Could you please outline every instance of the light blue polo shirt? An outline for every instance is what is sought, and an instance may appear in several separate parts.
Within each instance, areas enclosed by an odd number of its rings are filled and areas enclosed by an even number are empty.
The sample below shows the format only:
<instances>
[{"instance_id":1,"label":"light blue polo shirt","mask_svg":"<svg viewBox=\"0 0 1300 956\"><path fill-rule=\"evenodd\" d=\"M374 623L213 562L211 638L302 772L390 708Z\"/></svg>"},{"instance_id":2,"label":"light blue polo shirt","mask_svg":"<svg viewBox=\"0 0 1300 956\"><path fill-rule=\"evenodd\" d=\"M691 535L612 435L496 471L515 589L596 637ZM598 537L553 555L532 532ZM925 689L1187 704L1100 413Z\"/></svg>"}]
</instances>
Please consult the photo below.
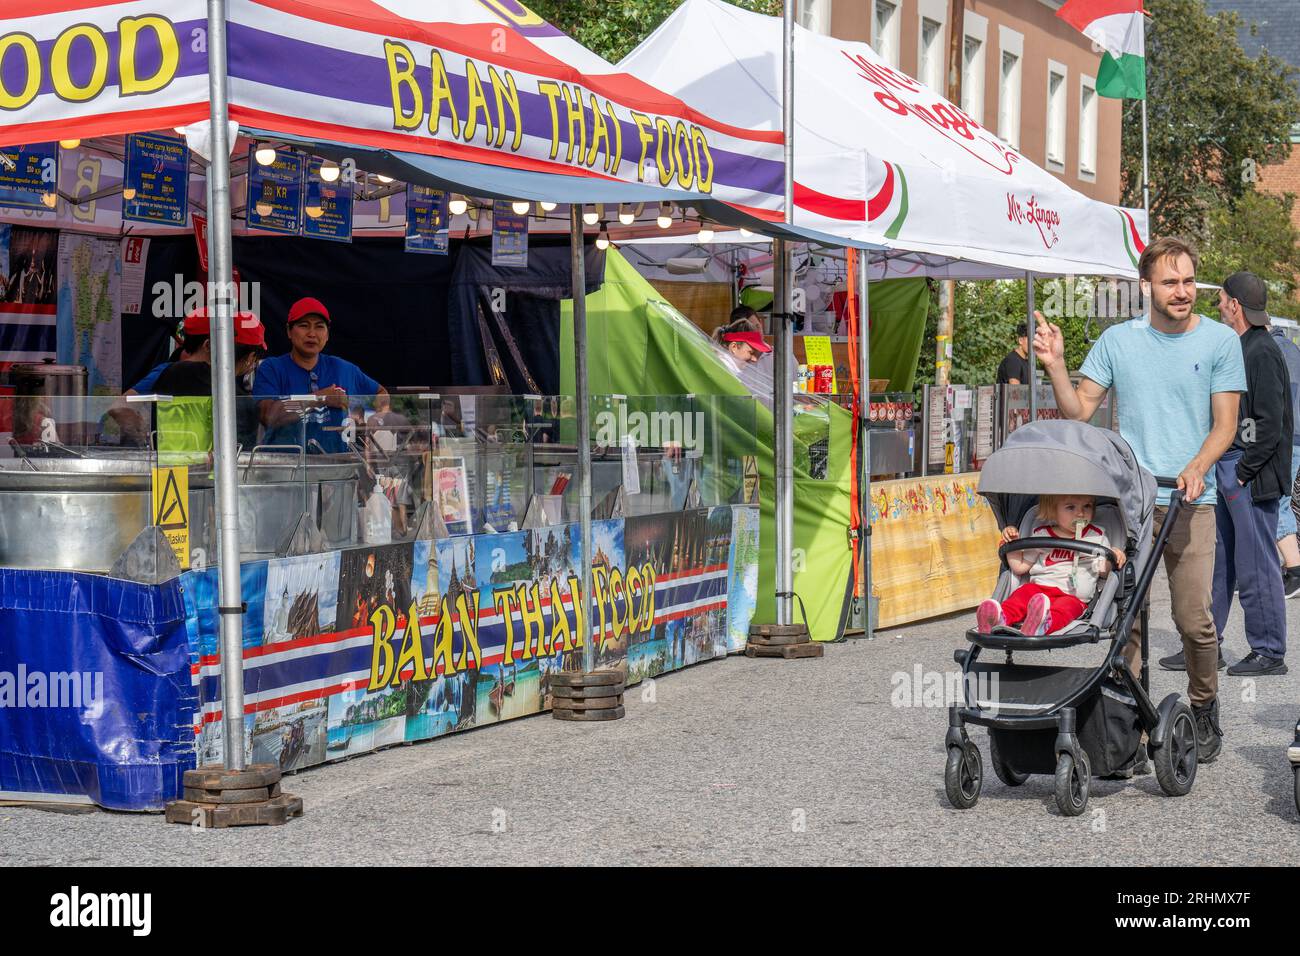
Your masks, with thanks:
<instances>
[{"instance_id":1,"label":"light blue polo shirt","mask_svg":"<svg viewBox=\"0 0 1300 956\"><path fill-rule=\"evenodd\" d=\"M1079 372L1104 388L1114 387L1117 394L1120 434L1132 447L1139 463L1156 476L1175 478L1198 453L1212 427L1211 394L1223 392L1244 392L1247 384L1239 336L1229 327L1202 315L1192 331L1172 335L1151 329L1148 315L1144 315L1107 329L1093 346ZM1206 490L1195 504L1213 504L1216 500L1214 467L1205 474ZM1158 491L1158 503L1168 505L1171 491L1163 488Z\"/></svg>"}]
</instances>

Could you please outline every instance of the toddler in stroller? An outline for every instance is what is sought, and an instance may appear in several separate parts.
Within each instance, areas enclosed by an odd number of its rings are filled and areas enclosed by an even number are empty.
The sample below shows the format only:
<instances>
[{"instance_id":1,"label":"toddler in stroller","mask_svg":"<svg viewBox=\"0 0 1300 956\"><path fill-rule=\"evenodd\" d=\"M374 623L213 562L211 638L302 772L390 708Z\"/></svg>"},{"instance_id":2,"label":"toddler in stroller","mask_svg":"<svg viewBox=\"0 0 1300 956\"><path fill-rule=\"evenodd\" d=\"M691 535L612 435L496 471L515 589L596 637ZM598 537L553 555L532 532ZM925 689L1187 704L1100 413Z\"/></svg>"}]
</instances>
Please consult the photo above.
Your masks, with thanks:
<instances>
[{"instance_id":1,"label":"toddler in stroller","mask_svg":"<svg viewBox=\"0 0 1300 956\"><path fill-rule=\"evenodd\" d=\"M1082 615L1095 594L1098 579L1107 573L1107 562L1098 556L1084 557L1079 552L1060 547L1007 553L1006 560L1010 570L1020 576L1028 576L1028 582L1018 587L1002 602L990 597L981 603L977 612L977 625L982 633L992 633L996 627L1011 626L1028 636L1040 636L1067 626ZM1038 498L1037 517L1040 522L1031 531L1031 537L1086 541L1111 550L1117 568L1122 568L1127 558L1121 548L1112 548L1104 530L1094 524L1095 498L1089 495L1066 495L1044 494ZM1019 530L1013 525L1007 525L1002 532L1002 545L1019 538Z\"/></svg>"},{"instance_id":2,"label":"toddler in stroller","mask_svg":"<svg viewBox=\"0 0 1300 956\"><path fill-rule=\"evenodd\" d=\"M1196 721L1189 705L1174 692L1156 703L1150 696L1147 601L1155 571L1183 506L1182 491L1174 490L1159 535L1153 533L1157 483L1175 488L1176 480L1155 477L1140 467L1132 450L1120 435L1078 421L1031 422L1017 429L981 469L980 490L1006 531L998 552L1004 563L994 594L953 659L962 667L964 701L949 708L944 789L952 806L965 810L976 806L983 782L983 756L967 729L972 725L988 727L989 758L996 777L1008 786L1022 786L1032 774L1053 777L1057 809L1069 817L1086 811L1093 776L1128 778L1152 765L1161 790L1176 797L1191 792L1197 769ZM1055 562L1058 597L1026 591L1041 560L1027 553L1042 550ZM1131 641L1139 641L1141 673L1131 670L1124 649ZM1024 595L1023 629L1008 627L1018 594ZM1036 600L1042 620L1029 620L1030 600ZM1068 487L1067 511L1055 496ZM1109 571L1094 577L1098 561ZM1069 652L1048 663L1054 650Z\"/></svg>"}]
</instances>

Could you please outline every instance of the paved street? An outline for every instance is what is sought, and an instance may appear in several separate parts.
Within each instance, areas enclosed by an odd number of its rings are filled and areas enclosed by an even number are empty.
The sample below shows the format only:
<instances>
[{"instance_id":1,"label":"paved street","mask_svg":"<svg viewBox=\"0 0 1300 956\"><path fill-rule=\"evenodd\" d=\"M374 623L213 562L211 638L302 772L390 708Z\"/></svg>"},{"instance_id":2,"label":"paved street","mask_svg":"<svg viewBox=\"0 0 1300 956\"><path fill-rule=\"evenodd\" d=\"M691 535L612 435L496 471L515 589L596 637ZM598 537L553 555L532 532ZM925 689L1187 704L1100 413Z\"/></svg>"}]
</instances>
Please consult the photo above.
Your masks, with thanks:
<instances>
[{"instance_id":1,"label":"paved street","mask_svg":"<svg viewBox=\"0 0 1300 956\"><path fill-rule=\"evenodd\" d=\"M1243 703L1243 681L1225 677L1222 694L1226 749L1216 763L1202 767L1192 795L1176 800L1162 796L1153 775L1128 783L1094 781L1092 804L1082 818L1064 819L1056 811L1049 778L1039 777L1012 791L988 770L986 735L975 731L986 757L985 793L974 811L952 811L942 794L944 708L890 706L896 672L954 671L951 657L966 616L887 631L876 640L829 647L823 660L784 662L732 658L662 677L650 703L639 688L629 694L628 719L608 725L562 724L544 715L360 758L289 777L287 789L306 798L306 817L279 829L199 832L164 824L159 816L98 813L67 815L22 808L0 808L0 863L7 864L625 864L1300 864L1300 831L1285 752L1300 706L1300 673L1258 680L1255 700ZM1163 582L1157 582L1155 652L1168 653L1175 645ZM1182 687L1182 676L1154 670L1155 697ZM1300 600L1287 604L1293 634L1300 633ZM1226 656L1234 662L1246 649L1235 631Z\"/></svg>"}]
</instances>

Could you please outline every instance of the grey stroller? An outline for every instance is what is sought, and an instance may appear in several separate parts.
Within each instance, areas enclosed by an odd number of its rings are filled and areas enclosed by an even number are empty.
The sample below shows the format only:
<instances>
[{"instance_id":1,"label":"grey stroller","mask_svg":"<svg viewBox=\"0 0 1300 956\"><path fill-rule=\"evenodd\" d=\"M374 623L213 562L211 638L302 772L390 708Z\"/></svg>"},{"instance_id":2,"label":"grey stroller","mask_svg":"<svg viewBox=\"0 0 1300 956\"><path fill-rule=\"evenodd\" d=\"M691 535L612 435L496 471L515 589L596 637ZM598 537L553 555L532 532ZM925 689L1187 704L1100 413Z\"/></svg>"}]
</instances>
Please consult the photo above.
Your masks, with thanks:
<instances>
[{"instance_id":1,"label":"grey stroller","mask_svg":"<svg viewBox=\"0 0 1300 956\"><path fill-rule=\"evenodd\" d=\"M1191 791L1197 770L1195 722L1190 706L1174 693L1155 706L1149 696L1147 596L1153 576L1184 501L1175 488L1160 536L1152 541L1157 486L1174 487L1175 481L1155 478L1139 466L1131 449L1118 434L1075 421L1044 421L1021 426L987 462L981 473L979 491L989 501L1001 526L1016 524L1022 536L999 548L1003 569L993 596L1001 601L1026 580L1007 567L1008 553L1039 548L1068 549L1109 563L1083 616L1055 632L1029 637L1008 626L966 632L969 645L953 654L963 671L964 704L950 706L944 790L952 806L967 810L977 803L983 780L983 756L965 729L969 723L989 727L990 762L997 777L1008 786L1021 786L1032 773L1054 775L1056 804L1065 816L1081 815L1087 807L1092 776L1130 776L1151 758L1161 790L1175 797ZM1031 536L1036 523L1033 505L1040 494L1067 492L1096 497L1093 523L1101 527L1113 547L1123 547L1127 561L1118 571L1110 550L1091 542ZM1020 663L1014 654L1037 657L1053 650L1105 643L1105 655L1093 666ZM1136 621L1140 625L1141 677L1135 679L1122 654Z\"/></svg>"}]
</instances>

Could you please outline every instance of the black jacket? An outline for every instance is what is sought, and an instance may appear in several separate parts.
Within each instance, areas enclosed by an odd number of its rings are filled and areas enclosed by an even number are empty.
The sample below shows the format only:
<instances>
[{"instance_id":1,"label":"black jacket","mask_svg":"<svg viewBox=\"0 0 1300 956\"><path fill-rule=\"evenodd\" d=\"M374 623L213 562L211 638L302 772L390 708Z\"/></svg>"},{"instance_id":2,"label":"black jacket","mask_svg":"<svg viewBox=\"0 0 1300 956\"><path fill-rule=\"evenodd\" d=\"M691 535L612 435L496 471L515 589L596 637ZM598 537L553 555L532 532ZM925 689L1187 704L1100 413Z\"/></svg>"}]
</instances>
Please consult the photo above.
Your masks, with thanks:
<instances>
[{"instance_id":1,"label":"black jacket","mask_svg":"<svg viewBox=\"0 0 1300 956\"><path fill-rule=\"evenodd\" d=\"M1240 402L1238 434L1231 447L1243 454L1236 467L1238 480L1250 487L1253 501L1266 501L1289 496L1291 491L1291 439L1293 432L1293 415L1291 406L1289 376L1284 357L1267 328L1252 326L1240 337L1247 379L1247 390Z\"/></svg>"}]
</instances>

